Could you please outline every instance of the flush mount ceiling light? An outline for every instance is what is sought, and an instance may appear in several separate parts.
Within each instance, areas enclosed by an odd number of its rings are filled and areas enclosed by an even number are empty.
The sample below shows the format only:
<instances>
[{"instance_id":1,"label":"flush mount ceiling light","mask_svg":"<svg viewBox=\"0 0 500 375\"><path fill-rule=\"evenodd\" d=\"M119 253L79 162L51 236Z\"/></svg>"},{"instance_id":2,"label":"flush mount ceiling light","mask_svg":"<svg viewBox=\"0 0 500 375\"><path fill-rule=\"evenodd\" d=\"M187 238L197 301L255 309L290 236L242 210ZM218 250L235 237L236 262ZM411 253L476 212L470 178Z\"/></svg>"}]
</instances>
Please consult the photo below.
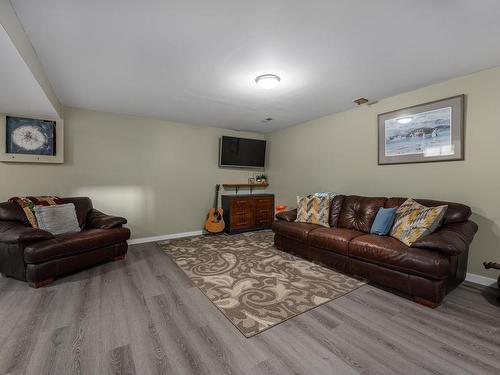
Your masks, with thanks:
<instances>
[{"instance_id":1,"label":"flush mount ceiling light","mask_svg":"<svg viewBox=\"0 0 500 375\"><path fill-rule=\"evenodd\" d=\"M274 88L278 85L280 81L280 77L276 75L272 74L265 74L259 76L255 78L255 82L256 82L258 86L264 89L270 89Z\"/></svg>"},{"instance_id":2,"label":"flush mount ceiling light","mask_svg":"<svg viewBox=\"0 0 500 375\"><path fill-rule=\"evenodd\" d=\"M405 124L409 123L414 119L411 117L403 117L405 118L401 118L396 121L401 124Z\"/></svg>"}]
</instances>

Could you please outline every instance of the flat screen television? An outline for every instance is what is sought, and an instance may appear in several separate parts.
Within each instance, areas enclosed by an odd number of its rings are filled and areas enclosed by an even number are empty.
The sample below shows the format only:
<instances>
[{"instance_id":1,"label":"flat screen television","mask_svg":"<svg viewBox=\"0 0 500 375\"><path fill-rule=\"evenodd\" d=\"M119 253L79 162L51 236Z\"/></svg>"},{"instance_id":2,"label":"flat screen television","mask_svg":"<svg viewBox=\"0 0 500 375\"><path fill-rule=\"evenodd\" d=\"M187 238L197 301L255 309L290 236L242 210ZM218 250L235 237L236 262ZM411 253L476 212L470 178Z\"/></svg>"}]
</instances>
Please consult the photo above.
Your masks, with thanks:
<instances>
[{"instance_id":1,"label":"flat screen television","mask_svg":"<svg viewBox=\"0 0 500 375\"><path fill-rule=\"evenodd\" d=\"M266 141L262 140L241 138L235 137L223 136L220 138L219 149L219 167L231 167L254 168L263 168L265 164Z\"/></svg>"}]
</instances>

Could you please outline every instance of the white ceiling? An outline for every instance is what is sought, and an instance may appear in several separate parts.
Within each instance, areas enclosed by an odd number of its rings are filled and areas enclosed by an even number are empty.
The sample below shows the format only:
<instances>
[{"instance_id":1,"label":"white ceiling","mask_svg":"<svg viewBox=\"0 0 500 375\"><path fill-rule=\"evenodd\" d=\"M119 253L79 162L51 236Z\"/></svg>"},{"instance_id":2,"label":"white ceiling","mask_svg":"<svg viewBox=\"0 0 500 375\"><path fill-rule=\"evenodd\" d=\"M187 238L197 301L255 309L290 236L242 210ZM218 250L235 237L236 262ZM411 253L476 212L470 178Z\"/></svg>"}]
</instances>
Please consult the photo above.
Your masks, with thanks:
<instances>
[{"instance_id":1,"label":"white ceiling","mask_svg":"<svg viewBox=\"0 0 500 375\"><path fill-rule=\"evenodd\" d=\"M12 0L13 5L44 67L45 72L63 105L158 118L188 123L257 131L270 131L350 108L352 99L361 96L375 100L457 76L500 65L500 0L379 0L375 1L357 0L146 0ZM266 73L279 74L283 80L277 89L265 91L254 84L254 77ZM268 116L276 119L267 125L260 122Z\"/></svg>"},{"instance_id":2,"label":"white ceiling","mask_svg":"<svg viewBox=\"0 0 500 375\"><path fill-rule=\"evenodd\" d=\"M18 52L4 28L0 24L0 113L4 113L17 115L58 117L57 113L32 73Z\"/></svg>"}]
</instances>

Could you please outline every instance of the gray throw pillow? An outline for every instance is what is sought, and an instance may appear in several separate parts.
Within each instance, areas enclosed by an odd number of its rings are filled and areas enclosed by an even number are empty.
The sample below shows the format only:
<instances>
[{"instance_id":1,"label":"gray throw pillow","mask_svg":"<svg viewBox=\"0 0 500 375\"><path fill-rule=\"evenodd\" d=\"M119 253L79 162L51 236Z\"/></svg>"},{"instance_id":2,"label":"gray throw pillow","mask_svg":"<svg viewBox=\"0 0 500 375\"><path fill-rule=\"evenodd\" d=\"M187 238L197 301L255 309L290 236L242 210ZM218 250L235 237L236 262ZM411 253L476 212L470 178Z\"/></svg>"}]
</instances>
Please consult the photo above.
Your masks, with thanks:
<instances>
[{"instance_id":1,"label":"gray throw pillow","mask_svg":"<svg viewBox=\"0 0 500 375\"><path fill-rule=\"evenodd\" d=\"M81 232L76 214L74 203L69 203L65 204L46 206L35 206L34 211L40 229L45 230L55 235L66 233Z\"/></svg>"}]
</instances>

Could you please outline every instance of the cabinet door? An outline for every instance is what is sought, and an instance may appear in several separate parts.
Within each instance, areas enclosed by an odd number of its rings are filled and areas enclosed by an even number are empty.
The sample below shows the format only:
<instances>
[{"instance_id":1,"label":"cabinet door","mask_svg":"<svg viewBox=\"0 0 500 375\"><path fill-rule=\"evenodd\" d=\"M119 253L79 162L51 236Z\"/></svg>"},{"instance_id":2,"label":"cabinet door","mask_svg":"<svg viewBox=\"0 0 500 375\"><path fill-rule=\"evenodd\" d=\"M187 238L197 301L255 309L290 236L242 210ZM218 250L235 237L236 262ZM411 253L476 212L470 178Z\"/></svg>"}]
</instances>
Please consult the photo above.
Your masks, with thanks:
<instances>
[{"instance_id":1,"label":"cabinet door","mask_svg":"<svg viewBox=\"0 0 500 375\"><path fill-rule=\"evenodd\" d=\"M274 218L274 197L263 197L255 199L255 226L271 226Z\"/></svg>"},{"instance_id":2,"label":"cabinet door","mask_svg":"<svg viewBox=\"0 0 500 375\"><path fill-rule=\"evenodd\" d=\"M254 226L254 203L252 199L246 198L236 198L231 203L231 228L243 228L250 227Z\"/></svg>"}]
</instances>

